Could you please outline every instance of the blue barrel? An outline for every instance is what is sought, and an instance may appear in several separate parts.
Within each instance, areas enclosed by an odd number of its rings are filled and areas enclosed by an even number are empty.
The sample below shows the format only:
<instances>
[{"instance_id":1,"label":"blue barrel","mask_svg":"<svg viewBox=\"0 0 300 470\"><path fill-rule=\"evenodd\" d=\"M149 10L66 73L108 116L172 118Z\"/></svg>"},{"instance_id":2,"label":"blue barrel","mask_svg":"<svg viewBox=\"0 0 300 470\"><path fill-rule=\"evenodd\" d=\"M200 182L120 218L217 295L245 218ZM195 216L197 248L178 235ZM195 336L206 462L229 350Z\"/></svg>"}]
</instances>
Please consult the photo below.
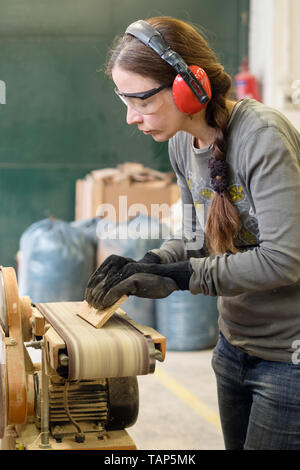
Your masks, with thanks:
<instances>
[{"instance_id":1,"label":"blue barrel","mask_svg":"<svg viewBox=\"0 0 300 470\"><path fill-rule=\"evenodd\" d=\"M156 329L155 316L155 304L153 299L141 298L134 296L129 296L127 300L121 305L121 309L123 309L127 313L129 317L137 323L151 327Z\"/></svg>"},{"instance_id":2,"label":"blue barrel","mask_svg":"<svg viewBox=\"0 0 300 470\"><path fill-rule=\"evenodd\" d=\"M218 319L217 298L201 295L203 294L194 295L187 291L176 291L166 298L157 300L155 305L156 327L159 332L167 338L167 350L182 351L200 350L212 347L216 344L218 336Z\"/></svg>"}]
</instances>

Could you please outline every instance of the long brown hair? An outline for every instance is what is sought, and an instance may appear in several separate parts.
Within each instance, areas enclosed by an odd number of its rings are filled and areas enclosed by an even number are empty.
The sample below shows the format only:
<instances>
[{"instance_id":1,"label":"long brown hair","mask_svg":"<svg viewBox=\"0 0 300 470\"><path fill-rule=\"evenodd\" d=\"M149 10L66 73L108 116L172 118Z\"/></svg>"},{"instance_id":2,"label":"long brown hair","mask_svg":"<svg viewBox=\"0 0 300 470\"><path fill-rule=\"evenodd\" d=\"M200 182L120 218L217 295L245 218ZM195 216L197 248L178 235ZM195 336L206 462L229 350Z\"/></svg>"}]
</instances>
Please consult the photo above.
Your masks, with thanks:
<instances>
[{"instance_id":1,"label":"long brown hair","mask_svg":"<svg viewBox=\"0 0 300 470\"><path fill-rule=\"evenodd\" d=\"M172 49L179 53L188 65L197 65L203 68L207 74L211 84L212 92L212 100L207 104L205 116L207 124L215 129L216 135L212 148L212 157L209 165L212 185L215 191L211 203L205 229L206 246L211 253L219 254L227 252L234 253L238 251L235 245L240 226L238 214L236 208L232 205L228 191L228 166L226 160L226 137L229 114L226 105L226 101L231 89L231 79L217 59L207 42L196 28L188 23L171 17L156 17L145 20L159 31ZM154 51L129 34L116 39L110 52L106 66L106 72L110 77L115 64L122 68L153 79L162 84L170 82L175 78L177 72Z\"/></svg>"}]
</instances>

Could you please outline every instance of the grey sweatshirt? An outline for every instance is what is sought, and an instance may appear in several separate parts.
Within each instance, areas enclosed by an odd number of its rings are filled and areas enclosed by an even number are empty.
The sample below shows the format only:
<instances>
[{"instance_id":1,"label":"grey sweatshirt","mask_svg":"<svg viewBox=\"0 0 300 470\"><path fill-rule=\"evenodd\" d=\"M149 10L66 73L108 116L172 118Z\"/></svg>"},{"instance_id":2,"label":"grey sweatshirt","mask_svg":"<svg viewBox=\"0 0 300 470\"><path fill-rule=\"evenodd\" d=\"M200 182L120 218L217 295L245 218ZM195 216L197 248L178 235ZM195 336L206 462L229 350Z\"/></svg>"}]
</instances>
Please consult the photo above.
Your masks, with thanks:
<instances>
[{"instance_id":1,"label":"grey sweatshirt","mask_svg":"<svg viewBox=\"0 0 300 470\"><path fill-rule=\"evenodd\" d=\"M219 328L230 343L240 347L250 354L271 361L291 362L295 356L300 360L297 349L300 345L300 134L281 113L253 100L243 99L235 108L228 125L228 147L227 156L230 178L229 192L233 203L237 208L242 226L239 236L239 252L235 254L226 254L219 256L208 256L204 244L204 228L213 192L210 180L208 162L211 155L210 148L198 150L193 145L193 136L184 132L178 132L169 142L170 161L176 174L184 209L183 228L181 235L164 243L160 250L155 250L160 256L163 263L175 262L189 259L193 270L189 286L191 293L218 296Z\"/></svg>"}]
</instances>

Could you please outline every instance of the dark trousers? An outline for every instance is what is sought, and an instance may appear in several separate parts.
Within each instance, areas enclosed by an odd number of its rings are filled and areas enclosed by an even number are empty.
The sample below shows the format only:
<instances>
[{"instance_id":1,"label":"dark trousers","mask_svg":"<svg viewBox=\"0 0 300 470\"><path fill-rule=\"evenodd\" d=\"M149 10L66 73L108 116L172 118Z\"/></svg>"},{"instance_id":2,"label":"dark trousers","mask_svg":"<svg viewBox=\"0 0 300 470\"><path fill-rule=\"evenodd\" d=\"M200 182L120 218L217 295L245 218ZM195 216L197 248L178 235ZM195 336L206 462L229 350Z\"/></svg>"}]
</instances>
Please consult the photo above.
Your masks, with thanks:
<instances>
[{"instance_id":1,"label":"dark trousers","mask_svg":"<svg viewBox=\"0 0 300 470\"><path fill-rule=\"evenodd\" d=\"M212 364L216 376L220 417L226 450L300 450L300 364L267 361L249 355L239 348L231 345L221 333L213 353Z\"/></svg>"}]
</instances>

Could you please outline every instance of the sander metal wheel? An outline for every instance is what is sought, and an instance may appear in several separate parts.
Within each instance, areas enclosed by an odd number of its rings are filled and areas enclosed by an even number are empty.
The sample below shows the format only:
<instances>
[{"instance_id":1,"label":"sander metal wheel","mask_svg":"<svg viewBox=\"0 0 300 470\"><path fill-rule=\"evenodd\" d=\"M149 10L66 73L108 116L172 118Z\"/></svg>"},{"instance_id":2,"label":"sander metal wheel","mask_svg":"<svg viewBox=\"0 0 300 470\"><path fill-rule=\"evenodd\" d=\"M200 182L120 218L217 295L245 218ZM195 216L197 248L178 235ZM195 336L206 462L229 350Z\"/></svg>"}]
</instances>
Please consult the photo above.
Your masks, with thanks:
<instances>
[{"instance_id":1,"label":"sander metal wheel","mask_svg":"<svg viewBox=\"0 0 300 470\"><path fill-rule=\"evenodd\" d=\"M6 337L7 336L9 335L8 328L7 312L6 303L5 289L3 276L2 271L1 269L0 272L0 325L2 328Z\"/></svg>"},{"instance_id":2,"label":"sander metal wheel","mask_svg":"<svg viewBox=\"0 0 300 470\"><path fill-rule=\"evenodd\" d=\"M7 307L2 309L2 320L5 329L8 324L8 334L5 338L6 349L5 358L6 365L5 368L5 375L7 382L7 424L25 424L27 415L27 387L25 369L24 348L22 332L22 325L20 301L18 294L18 288L16 274L14 269L9 267L8 268L0 267L3 288L2 295L2 302Z\"/></svg>"},{"instance_id":3,"label":"sander metal wheel","mask_svg":"<svg viewBox=\"0 0 300 470\"><path fill-rule=\"evenodd\" d=\"M7 424L7 390L6 369L6 360L5 339L5 335L1 326L0 327L0 439L4 438L5 431Z\"/></svg>"}]
</instances>

